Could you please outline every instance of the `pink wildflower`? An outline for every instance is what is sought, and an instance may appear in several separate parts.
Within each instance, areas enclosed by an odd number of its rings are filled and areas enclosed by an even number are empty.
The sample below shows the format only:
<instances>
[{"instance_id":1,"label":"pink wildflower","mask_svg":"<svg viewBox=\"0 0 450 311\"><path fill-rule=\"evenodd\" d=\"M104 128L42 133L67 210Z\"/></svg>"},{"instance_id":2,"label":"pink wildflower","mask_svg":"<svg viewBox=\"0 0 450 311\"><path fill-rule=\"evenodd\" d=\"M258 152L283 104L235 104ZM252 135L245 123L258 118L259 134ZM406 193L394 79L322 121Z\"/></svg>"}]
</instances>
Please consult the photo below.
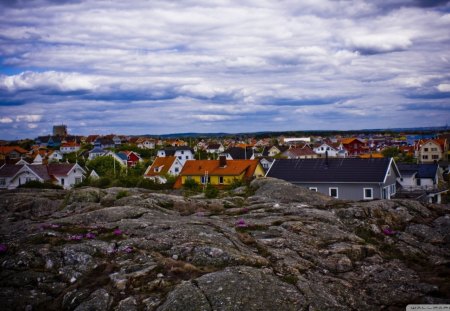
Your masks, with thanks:
<instances>
[{"instance_id":1,"label":"pink wildflower","mask_svg":"<svg viewBox=\"0 0 450 311\"><path fill-rule=\"evenodd\" d=\"M84 236L88 239L95 239L96 237L97 236L93 233L90 232L88 233Z\"/></svg>"},{"instance_id":2,"label":"pink wildflower","mask_svg":"<svg viewBox=\"0 0 450 311\"><path fill-rule=\"evenodd\" d=\"M124 248L123 251L123 252L128 253L132 253L133 252L133 248L130 246L128 246Z\"/></svg>"},{"instance_id":3,"label":"pink wildflower","mask_svg":"<svg viewBox=\"0 0 450 311\"><path fill-rule=\"evenodd\" d=\"M122 233L122 230L118 229L115 229L113 232L114 235L122 235L123 231Z\"/></svg>"},{"instance_id":4,"label":"pink wildflower","mask_svg":"<svg viewBox=\"0 0 450 311\"><path fill-rule=\"evenodd\" d=\"M244 219L239 219L236 223L236 227L246 227L248 226Z\"/></svg>"},{"instance_id":5,"label":"pink wildflower","mask_svg":"<svg viewBox=\"0 0 450 311\"><path fill-rule=\"evenodd\" d=\"M0 254L6 253L8 249L7 245L2 243L1 245L0 243Z\"/></svg>"},{"instance_id":6,"label":"pink wildflower","mask_svg":"<svg viewBox=\"0 0 450 311\"><path fill-rule=\"evenodd\" d=\"M383 233L386 235L393 235L397 233L393 230L389 228L385 228L384 230L383 228Z\"/></svg>"},{"instance_id":7,"label":"pink wildflower","mask_svg":"<svg viewBox=\"0 0 450 311\"><path fill-rule=\"evenodd\" d=\"M70 237L69 235L69 240L74 241L79 241L83 239L83 235L71 235Z\"/></svg>"}]
</instances>

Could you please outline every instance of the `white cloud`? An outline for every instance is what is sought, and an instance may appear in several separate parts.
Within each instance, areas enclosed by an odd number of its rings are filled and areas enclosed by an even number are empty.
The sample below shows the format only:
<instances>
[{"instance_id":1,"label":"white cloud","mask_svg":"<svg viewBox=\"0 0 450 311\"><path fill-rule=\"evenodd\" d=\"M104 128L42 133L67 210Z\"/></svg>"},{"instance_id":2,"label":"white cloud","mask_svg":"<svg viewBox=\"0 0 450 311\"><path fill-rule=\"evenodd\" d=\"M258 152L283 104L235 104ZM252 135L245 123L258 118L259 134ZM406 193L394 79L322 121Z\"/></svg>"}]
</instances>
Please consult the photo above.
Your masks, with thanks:
<instances>
[{"instance_id":1,"label":"white cloud","mask_svg":"<svg viewBox=\"0 0 450 311\"><path fill-rule=\"evenodd\" d=\"M14 122L12 121L14 120L8 117L1 117L0 119L0 123L4 123L5 124Z\"/></svg>"},{"instance_id":2,"label":"white cloud","mask_svg":"<svg viewBox=\"0 0 450 311\"><path fill-rule=\"evenodd\" d=\"M42 115L17 115L16 118L16 122L38 122L42 119Z\"/></svg>"},{"instance_id":3,"label":"white cloud","mask_svg":"<svg viewBox=\"0 0 450 311\"><path fill-rule=\"evenodd\" d=\"M383 109L400 110L411 104L424 106L433 100L412 99L416 93L448 92L448 58L450 17L445 11L431 8L422 9L408 0L399 0L394 2L349 0L345 1L319 0L295 1L244 0L216 1L197 0L187 1L135 1L132 6L120 0L102 1L81 0L71 3L49 3L44 0L35 5L0 5L0 31L5 39L0 46L0 56L6 69L0 68L0 89L0 114L6 116L17 116L16 120L51 128L50 120L35 120L27 116L51 115L53 122L67 122L74 131L100 129L117 132L134 130L164 133L172 131L209 129L205 124L214 124L214 128L236 131L280 128L283 119L292 129L298 125L297 118L307 126L338 126L344 129L348 123L356 126L355 115L362 119L374 112L379 114L361 125L397 124L396 116L383 113ZM417 125L416 112L402 110L404 126ZM447 112L438 118L450 117Z\"/></svg>"},{"instance_id":4,"label":"white cloud","mask_svg":"<svg viewBox=\"0 0 450 311\"><path fill-rule=\"evenodd\" d=\"M450 92L450 84L448 83L442 83L444 84L439 84L437 87L437 89L441 92Z\"/></svg>"}]
</instances>

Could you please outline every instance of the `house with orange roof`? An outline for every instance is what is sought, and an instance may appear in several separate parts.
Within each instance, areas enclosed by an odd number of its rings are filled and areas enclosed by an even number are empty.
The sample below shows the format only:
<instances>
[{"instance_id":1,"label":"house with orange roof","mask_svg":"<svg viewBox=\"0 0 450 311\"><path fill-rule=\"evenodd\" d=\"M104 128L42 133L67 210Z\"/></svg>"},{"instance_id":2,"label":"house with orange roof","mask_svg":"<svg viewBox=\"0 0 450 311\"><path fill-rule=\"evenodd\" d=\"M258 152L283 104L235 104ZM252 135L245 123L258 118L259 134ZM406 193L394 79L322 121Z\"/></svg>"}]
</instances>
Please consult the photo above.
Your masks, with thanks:
<instances>
[{"instance_id":1,"label":"house with orange roof","mask_svg":"<svg viewBox=\"0 0 450 311\"><path fill-rule=\"evenodd\" d=\"M24 156L29 152L19 146L0 146L0 160L11 159L18 159Z\"/></svg>"},{"instance_id":2,"label":"house with orange roof","mask_svg":"<svg viewBox=\"0 0 450 311\"><path fill-rule=\"evenodd\" d=\"M446 161L448 152L448 146L446 138L438 138L440 139L419 140L415 145L415 154L420 163L431 163L443 160Z\"/></svg>"},{"instance_id":3,"label":"house with orange roof","mask_svg":"<svg viewBox=\"0 0 450 311\"><path fill-rule=\"evenodd\" d=\"M70 142L63 143L61 144L60 149L61 153L65 154L70 153L77 152L80 150L81 146L80 144L75 141L68 141Z\"/></svg>"},{"instance_id":4,"label":"house with orange roof","mask_svg":"<svg viewBox=\"0 0 450 311\"><path fill-rule=\"evenodd\" d=\"M367 152L369 148L367 146L366 142L358 138L343 138L341 141L343 148L348 151L349 156L357 156L360 154L365 153Z\"/></svg>"},{"instance_id":5,"label":"house with orange roof","mask_svg":"<svg viewBox=\"0 0 450 311\"><path fill-rule=\"evenodd\" d=\"M192 160L186 161L178 179L174 186L176 189L180 188L185 184L187 180L193 180L199 184L210 184L219 188L224 188L232 184L236 180L248 181L256 177L263 177L265 173L264 170L258 160L228 160L222 156L217 160Z\"/></svg>"},{"instance_id":6,"label":"house with orange roof","mask_svg":"<svg viewBox=\"0 0 450 311\"><path fill-rule=\"evenodd\" d=\"M152 179L161 183L167 183L167 176L177 176L182 171L183 165L177 157L173 156L168 156L166 157L157 157L153 163L146 170L144 174L144 178Z\"/></svg>"},{"instance_id":7,"label":"house with orange roof","mask_svg":"<svg viewBox=\"0 0 450 311\"><path fill-rule=\"evenodd\" d=\"M384 158L383 154L374 152L375 153L370 153L360 154L358 157L358 158L365 159L380 158Z\"/></svg>"}]
</instances>

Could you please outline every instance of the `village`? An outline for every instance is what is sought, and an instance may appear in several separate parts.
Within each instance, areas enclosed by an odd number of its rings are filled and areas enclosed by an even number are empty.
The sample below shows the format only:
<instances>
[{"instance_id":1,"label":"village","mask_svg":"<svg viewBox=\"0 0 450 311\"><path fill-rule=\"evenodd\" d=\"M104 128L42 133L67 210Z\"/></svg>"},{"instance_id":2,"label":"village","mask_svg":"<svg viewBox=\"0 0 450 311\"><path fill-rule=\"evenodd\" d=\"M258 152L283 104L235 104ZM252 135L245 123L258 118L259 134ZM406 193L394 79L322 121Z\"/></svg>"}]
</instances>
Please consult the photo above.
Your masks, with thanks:
<instances>
[{"instance_id":1,"label":"village","mask_svg":"<svg viewBox=\"0 0 450 311\"><path fill-rule=\"evenodd\" d=\"M218 137L158 138L117 135L100 135L78 136L68 134L66 125L55 125L52 135L37 137L33 140L25 140L13 142L2 142L0 149L0 189L14 189L20 187L55 187L67 189L81 186L114 187L137 187L153 189L183 189L191 193L204 193L208 196L217 196L219 191L232 189L247 185L253 178L274 177L339 199L350 200L366 200L400 198L410 198L432 203L447 202L449 168L448 168L450 136L447 132L434 135L415 135L404 133L377 133L353 135L339 135L296 137Z\"/></svg>"}]
</instances>

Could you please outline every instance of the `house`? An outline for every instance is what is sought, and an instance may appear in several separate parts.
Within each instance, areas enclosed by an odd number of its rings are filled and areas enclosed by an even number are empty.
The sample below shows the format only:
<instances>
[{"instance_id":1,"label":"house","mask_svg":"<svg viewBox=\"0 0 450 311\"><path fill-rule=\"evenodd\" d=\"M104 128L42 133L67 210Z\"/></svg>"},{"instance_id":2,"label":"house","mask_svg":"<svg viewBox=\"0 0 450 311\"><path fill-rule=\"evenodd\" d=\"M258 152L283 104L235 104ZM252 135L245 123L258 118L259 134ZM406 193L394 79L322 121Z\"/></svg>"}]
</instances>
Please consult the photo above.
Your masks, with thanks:
<instances>
[{"instance_id":1,"label":"house","mask_svg":"<svg viewBox=\"0 0 450 311\"><path fill-rule=\"evenodd\" d=\"M41 182L50 182L61 186L65 189L69 189L78 183L81 183L84 177L85 172L83 168L77 164L63 163L54 163L46 165L42 164L38 165L16 164L15 165L7 164L0 168L0 188L7 189L14 189L21 185L34 180Z\"/></svg>"},{"instance_id":2,"label":"house","mask_svg":"<svg viewBox=\"0 0 450 311\"><path fill-rule=\"evenodd\" d=\"M210 144L206 147L206 151L207 153L216 154L223 153L224 151L225 150L223 145L219 143L220 144Z\"/></svg>"},{"instance_id":3,"label":"house","mask_svg":"<svg viewBox=\"0 0 450 311\"><path fill-rule=\"evenodd\" d=\"M269 170L274 160L273 158L269 157L263 157L259 159L260 163L266 173Z\"/></svg>"},{"instance_id":4,"label":"house","mask_svg":"<svg viewBox=\"0 0 450 311\"><path fill-rule=\"evenodd\" d=\"M11 159L20 159L20 158L25 156L29 152L19 146L0 146L0 160Z\"/></svg>"},{"instance_id":5,"label":"house","mask_svg":"<svg viewBox=\"0 0 450 311\"><path fill-rule=\"evenodd\" d=\"M180 146L176 147L169 147L164 149L158 150L157 155L157 157L176 156L184 166L185 161L191 160L194 160L194 153L193 149L185 146Z\"/></svg>"},{"instance_id":6,"label":"house","mask_svg":"<svg viewBox=\"0 0 450 311\"><path fill-rule=\"evenodd\" d=\"M285 145L278 146L274 146L276 145L269 147L265 147L262 153L263 156L274 157L279 154L284 152L290 148L290 146L283 146Z\"/></svg>"},{"instance_id":7,"label":"house","mask_svg":"<svg viewBox=\"0 0 450 311\"><path fill-rule=\"evenodd\" d=\"M133 151L121 151L117 153L120 154L124 154L126 159L126 165L129 167L134 167L139 163L143 162L143 160L138 153L137 153Z\"/></svg>"},{"instance_id":8,"label":"house","mask_svg":"<svg viewBox=\"0 0 450 311\"><path fill-rule=\"evenodd\" d=\"M312 149L307 146L306 146L302 148L291 148L282 153L282 156L287 158L290 159L309 159L318 158L318 154L315 153Z\"/></svg>"},{"instance_id":9,"label":"house","mask_svg":"<svg viewBox=\"0 0 450 311\"><path fill-rule=\"evenodd\" d=\"M144 174L144 178L152 179L161 183L167 183L167 175L176 176L181 172L183 166L181 162L177 157L173 156L168 156L166 157L157 157L153 163L153 164L149 166L146 170Z\"/></svg>"},{"instance_id":10,"label":"house","mask_svg":"<svg viewBox=\"0 0 450 311\"><path fill-rule=\"evenodd\" d=\"M255 155L254 150L252 147L248 147L244 148L240 147L229 147L231 148L227 148L224 152L219 154L219 156L224 156L228 160L245 160L249 159L251 160L255 159Z\"/></svg>"},{"instance_id":11,"label":"house","mask_svg":"<svg viewBox=\"0 0 450 311\"><path fill-rule=\"evenodd\" d=\"M96 157L103 156L107 153L104 149L98 146L97 146L90 150L89 152L88 159L91 160L95 159Z\"/></svg>"},{"instance_id":12,"label":"house","mask_svg":"<svg viewBox=\"0 0 450 311\"><path fill-rule=\"evenodd\" d=\"M186 180L193 180L199 184L210 184L219 188L223 188L229 186L236 180L248 181L255 177L264 177L264 171L258 160L228 160L223 156L216 160L204 160L186 161L177 181L174 186L175 189L180 188L185 184Z\"/></svg>"},{"instance_id":13,"label":"house","mask_svg":"<svg viewBox=\"0 0 450 311\"><path fill-rule=\"evenodd\" d=\"M140 139L135 143L137 143L137 147L143 149L155 149L156 142L155 139L151 139L143 138L145 139Z\"/></svg>"},{"instance_id":14,"label":"house","mask_svg":"<svg viewBox=\"0 0 450 311\"><path fill-rule=\"evenodd\" d=\"M345 138L341 140L341 141L343 148L348 151L349 156L356 156L360 154L365 153L368 151L368 147L364 141L358 138Z\"/></svg>"},{"instance_id":15,"label":"house","mask_svg":"<svg viewBox=\"0 0 450 311\"><path fill-rule=\"evenodd\" d=\"M396 178L401 187L399 190L400 197L413 198L423 200L430 203L441 203L441 194L448 191L446 185L439 186L440 173L438 164L433 164L429 163L425 164L420 164L401 163L397 164L402 177Z\"/></svg>"},{"instance_id":16,"label":"house","mask_svg":"<svg viewBox=\"0 0 450 311\"><path fill-rule=\"evenodd\" d=\"M61 151L57 150L50 150L47 154L47 158L49 162L61 162L63 160L64 156Z\"/></svg>"},{"instance_id":17,"label":"house","mask_svg":"<svg viewBox=\"0 0 450 311\"><path fill-rule=\"evenodd\" d=\"M373 159L343 158L322 158L320 159L279 159L274 161L266 176L282 179L297 185L305 187L339 199L358 200L389 199L396 193L396 179L401 176L393 158Z\"/></svg>"},{"instance_id":18,"label":"house","mask_svg":"<svg viewBox=\"0 0 450 311\"><path fill-rule=\"evenodd\" d=\"M90 144L94 144L94 143L99 136L100 135L90 135L85 139L85 143Z\"/></svg>"},{"instance_id":19,"label":"house","mask_svg":"<svg viewBox=\"0 0 450 311\"><path fill-rule=\"evenodd\" d=\"M440 139L419 140L415 145L415 154L417 159L422 163L430 163L437 162L442 160L447 161L448 146L445 138L438 138Z\"/></svg>"},{"instance_id":20,"label":"house","mask_svg":"<svg viewBox=\"0 0 450 311\"><path fill-rule=\"evenodd\" d=\"M113 139L112 138L102 137L97 137L95 141L94 140L94 145L103 149L110 148L115 148L116 145Z\"/></svg>"},{"instance_id":21,"label":"house","mask_svg":"<svg viewBox=\"0 0 450 311\"><path fill-rule=\"evenodd\" d=\"M108 151L103 155L105 156L109 156L114 158L114 160L118 162L122 167L126 168L127 166L127 162L128 158L125 152L118 152L116 153L112 151Z\"/></svg>"},{"instance_id":22,"label":"house","mask_svg":"<svg viewBox=\"0 0 450 311\"><path fill-rule=\"evenodd\" d=\"M348 153L343 147L341 143L327 143L325 142L313 148L313 151L321 157L325 157L326 152L328 156L329 157L333 158L340 157L345 157L349 154ZM344 151L343 153L339 153L339 151Z\"/></svg>"},{"instance_id":23,"label":"house","mask_svg":"<svg viewBox=\"0 0 450 311\"><path fill-rule=\"evenodd\" d=\"M66 154L76 152L80 151L81 145L76 142L77 141L72 141L70 142L62 143L60 147L60 151L62 154Z\"/></svg>"}]
</instances>

